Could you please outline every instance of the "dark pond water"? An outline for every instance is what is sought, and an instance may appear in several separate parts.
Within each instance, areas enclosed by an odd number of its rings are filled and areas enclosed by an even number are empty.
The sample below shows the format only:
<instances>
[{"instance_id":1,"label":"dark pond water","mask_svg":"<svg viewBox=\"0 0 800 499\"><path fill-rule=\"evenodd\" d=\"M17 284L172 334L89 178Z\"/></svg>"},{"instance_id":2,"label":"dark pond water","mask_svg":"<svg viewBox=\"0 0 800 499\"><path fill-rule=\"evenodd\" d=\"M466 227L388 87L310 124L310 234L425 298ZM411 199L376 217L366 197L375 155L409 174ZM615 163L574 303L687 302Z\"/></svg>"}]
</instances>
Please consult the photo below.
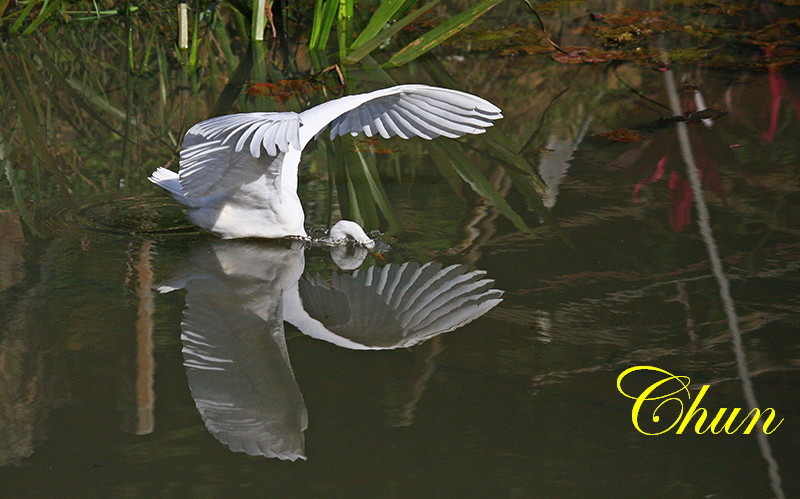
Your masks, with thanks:
<instances>
[{"instance_id":1,"label":"dark pond water","mask_svg":"<svg viewBox=\"0 0 800 499\"><path fill-rule=\"evenodd\" d=\"M550 59L467 50L456 44L442 48L436 59L405 68L404 81L427 81L431 63L457 78L450 83L495 102L506 116L489 135L447 142L454 158L480 170L507 207L494 206L460 180L458 191L450 184L461 170L443 168L448 154L421 140L388 140L372 155L395 220L380 216L365 228L382 230L383 252L365 254L260 241L222 241L192 230L175 204L148 186L140 193L110 194L38 199L0 211L0 494L4 497L74 496L158 496L569 497L573 496L800 497L800 237L800 81L791 66L706 68L694 63L669 70L626 61L615 66L558 63ZM722 408L775 410L769 432L695 433L695 419L677 435L678 402L645 401L636 419L634 403L617 389L619 375L634 366L651 366L691 380L685 392L676 379L656 391L707 408L709 420ZM342 199L329 197L326 146L320 144L303 157L300 188L309 226L324 228L346 208ZM519 171L495 147L498 142L518 151L545 182L539 198L526 193ZM625 377L622 389L635 396L668 375L642 370ZM168 161L168 154L139 152L143 171ZM352 73L364 90L381 87L375 72ZM531 229L525 232L512 220L514 213Z\"/></svg>"}]
</instances>

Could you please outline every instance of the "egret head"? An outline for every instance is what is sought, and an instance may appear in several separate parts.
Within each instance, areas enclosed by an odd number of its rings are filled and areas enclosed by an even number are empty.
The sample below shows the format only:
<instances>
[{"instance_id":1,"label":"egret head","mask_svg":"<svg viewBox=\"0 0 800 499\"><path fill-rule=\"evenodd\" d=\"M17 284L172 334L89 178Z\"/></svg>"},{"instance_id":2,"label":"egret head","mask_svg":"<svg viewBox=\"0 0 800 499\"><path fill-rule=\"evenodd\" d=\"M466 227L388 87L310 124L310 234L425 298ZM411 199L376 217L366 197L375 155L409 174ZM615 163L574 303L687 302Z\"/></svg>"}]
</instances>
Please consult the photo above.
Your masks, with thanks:
<instances>
[{"instance_id":1,"label":"egret head","mask_svg":"<svg viewBox=\"0 0 800 499\"><path fill-rule=\"evenodd\" d=\"M375 243L364 231L360 225L354 222L347 220L341 220L334 225L330 230L327 238L329 243L337 245L346 244L350 242L365 249L370 250L374 249Z\"/></svg>"}]
</instances>

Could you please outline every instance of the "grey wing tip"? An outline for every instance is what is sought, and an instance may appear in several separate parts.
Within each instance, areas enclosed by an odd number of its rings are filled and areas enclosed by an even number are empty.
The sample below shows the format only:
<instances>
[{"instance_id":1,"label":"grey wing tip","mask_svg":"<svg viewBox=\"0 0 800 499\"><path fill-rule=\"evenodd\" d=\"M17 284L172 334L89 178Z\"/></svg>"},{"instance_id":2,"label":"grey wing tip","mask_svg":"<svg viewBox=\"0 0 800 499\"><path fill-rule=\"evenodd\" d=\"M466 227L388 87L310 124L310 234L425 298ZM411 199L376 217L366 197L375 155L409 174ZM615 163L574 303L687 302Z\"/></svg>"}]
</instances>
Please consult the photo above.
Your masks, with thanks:
<instances>
[{"instance_id":1,"label":"grey wing tip","mask_svg":"<svg viewBox=\"0 0 800 499\"><path fill-rule=\"evenodd\" d=\"M502 113L502 109L495 105L483 99L480 99L486 104L479 109L482 111L488 113L496 114L498 119L503 117Z\"/></svg>"}]
</instances>

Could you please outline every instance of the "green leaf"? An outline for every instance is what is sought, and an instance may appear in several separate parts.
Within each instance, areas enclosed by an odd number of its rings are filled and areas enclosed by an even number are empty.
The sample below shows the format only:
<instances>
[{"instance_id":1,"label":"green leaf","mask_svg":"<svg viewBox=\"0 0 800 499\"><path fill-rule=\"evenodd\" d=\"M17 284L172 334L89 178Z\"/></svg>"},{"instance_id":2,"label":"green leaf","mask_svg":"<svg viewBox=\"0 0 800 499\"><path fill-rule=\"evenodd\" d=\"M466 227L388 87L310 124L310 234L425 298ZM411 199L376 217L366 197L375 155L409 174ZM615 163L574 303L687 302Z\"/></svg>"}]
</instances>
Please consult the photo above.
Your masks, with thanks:
<instances>
[{"instance_id":1,"label":"green leaf","mask_svg":"<svg viewBox=\"0 0 800 499\"><path fill-rule=\"evenodd\" d=\"M339 6L339 0L317 0L314 15L309 43L309 50L316 51L324 48L327 43Z\"/></svg>"},{"instance_id":2,"label":"green leaf","mask_svg":"<svg viewBox=\"0 0 800 499\"><path fill-rule=\"evenodd\" d=\"M351 50L359 47L369 40L375 37L382 31L385 26L407 2L407 0L383 0L372 16L368 24L351 45L350 48Z\"/></svg>"},{"instance_id":3,"label":"green leaf","mask_svg":"<svg viewBox=\"0 0 800 499\"><path fill-rule=\"evenodd\" d=\"M429 150L433 153L435 161L444 162L449 162L461 178L478 194L484 197L493 205L522 232L528 233L532 232L519 214L515 212L505 199L492 185L485 175L467 159L463 157L463 153L449 141L439 140L430 143Z\"/></svg>"},{"instance_id":4,"label":"green leaf","mask_svg":"<svg viewBox=\"0 0 800 499\"><path fill-rule=\"evenodd\" d=\"M373 191L370 184L370 180L364 168L360 168L351 166L354 162L345 160L345 166L351 205L351 213L355 220L368 230L377 228L379 224L379 220L375 202L373 198ZM339 157L352 158L354 153L348 150L346 153ZM346 140L341 142L351 147L354 145L352 140Z\"/></svg>"},{"instance_id":5,"label":"green leaf","mask_svg":"<svg viewBox=\"0 0 800 499\"><path fill-rule=\"evenodd\" d=\"M251 21L251 36L253 40L262 41L266 25L265 4L266 4L265 0L252 0L251 8L252 12Z\"/></svg>"},{"instance_id":6,"label":"green leaf","mask_svg":"<svg viewBox=\"0 0 800 499\"><path fill-rule=\"evenodd\" d=\"M406 64L419 57L468 26L479 17L504 0L483 0L478 4L467 10L449 19L435 28L421 36L396 53L389 61L386 65L395 66Z\"/></svg>"},{"instance_id":7,"label":"green leaf","mask_svg":"<svg viewBox=\"0 0 800 499\"><path fill-rule=\"evenodd\" d=\"M356 147L357 154L359 158L363 173L363 177L366 181L369 187L372 198L389 222L391 226L396 225L396 220L387 196L382 186L381 180L375 167L374 162L374 157L370 156L369 158L365 156L364 152Z\"/></svg>"},{"instance_id":8,"label":"green leaf","mask_svg":"<svg viewBox=\"0 0 800 499\"><path fill-rule=\"evenodd\" d=\"M48 17L56 11L62 2L62 0L54 0L49 2L45 1L42 9L39 13L37 17L22 33L23 36L27 36L37 29L41 23L45 21Z\"/></svg>"},{"instance_id":9,"label":"green leaf","mask_svg":"<svg viewBox=\"0 0 800 499\"><path fill-rule=\"evenodd\" d=\"M38 3L32 0L30 0L27 4L18 15L17 19L12 25L9 30L13 34L17 34L21 30L23 22L27 17L31 11Z\"/></svg>"},{"instance_id":10,"label":"green leaf","mask_svg":"<svg viewBox=\"0 0 800 499\"><path fill-rule=\"evenodd\" d=\"M462 179L450 161L433 161L434 165L439 171L440 173L451 187L460 197L464 198L463 189L463 183Z\"/></svg>"},{"instance_id":11,"label":"green leaf","mask_svg":"<svg viewBox=\"0 0 800 499\"><path fill-rule=\"evenodd\" d=\"M337 30L338 46L339 60L343 59L347 53L349 41L352 40L353 33L352 30L352 20L354 13L354 0L340 0L338 12L338 23Z\"/></svg>"},{"instance_id":12,"label":"green leaf","mask_svg":"<svg viewBox=\"0 0 800 499\"><path fill-rule=\"evenodd\" d=\"M432 0L420 8L415 10L407 15L378 34L358 44L354 42L353 46L354 50L344 58L344 62L350 64L358 62L406 26L440 2L440 0ZM358 42L361 36L355 41Z\"/></svg>"},{"instance_id":13,"label":"green leaf","mask_svg":"<svg viewBox=\"0 0 800 499\"><path fill-rule=\"evenodd\" d=\"M353 220L369 230L378 227L379 220L377 210L373 201L368 181L361 168L351 167L353 156L352 152L345 148L352 145L352 140L345 139L328 142L330 153L328 157L334 164L335 178L340 207L343 217Z\"/></svg>"},{"instance_id":14,"label":"green leaf","mask_svg":"<svg viewBox=\"0 0 800 499\"><path fill-rule=\"evenodd\" d=\"M0 0L0 16L1 18L10 3L10 0Z\"/></svg>"}]
</instances>

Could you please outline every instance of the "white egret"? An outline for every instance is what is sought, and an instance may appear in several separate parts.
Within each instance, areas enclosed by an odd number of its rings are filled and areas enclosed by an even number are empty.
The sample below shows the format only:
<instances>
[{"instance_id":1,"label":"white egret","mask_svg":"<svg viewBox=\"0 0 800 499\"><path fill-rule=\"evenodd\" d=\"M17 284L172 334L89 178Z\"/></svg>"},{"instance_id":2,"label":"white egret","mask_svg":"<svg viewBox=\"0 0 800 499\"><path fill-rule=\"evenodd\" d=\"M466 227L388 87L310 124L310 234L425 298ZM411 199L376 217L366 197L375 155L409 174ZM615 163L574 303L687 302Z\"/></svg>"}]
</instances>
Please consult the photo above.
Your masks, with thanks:
<instances>
[{"instance_id":1,"label":"white egret","mask_svg":"<svg viewBox=\"0 0 800 499\"><path fill-rule=\"evenodd\" d=\"M163 293L185 288L186 300L181 325L182 351L192 397L209 432L233 451L291 460L305 459L304 436L308 423L306 408L291 365L284 332L285 322L293 325L303 334L344 348L358 350L381 350L411 347L472 322L502 302L502 291L493 287L494 281L486 278L486 273L459 265L410 262L332 274L330 283L318 276L304 275L305 253L302 243L287 245L266 241L241 240L225 241L213 239L194 246L182 266L169 281L156 288Z\"/></svg>"},{"instance_id":2,"label":"white egret","mask_svg":"<svg viewBox=\"0 0 800 499\"><path fill-rule=\"evenodd\" d=\"M252 237L262 238L307 237L304 227L304 212L297 193L298 169L302 150L311 139L319 136L325 127L332 123L330 139L349 133L354 136L363 132L369 137L378 134L387 139L396 135L405 139L416 137L431 139L441 136L453 138L482 132L503 116L500 109L482 98L460 91L414 84L397 86L367 93L347 96L326 102L302 112L264 112L233 114L210 119L194 125L184 136L179 173L160 167L150 177L151 181L169 191L172 197L185 206L189 220L196 225L225 239ZM368 247L373 244L360 226L351 222L343 225L340 221L331 232L337 239L346 238Z\"/></svg>"}]
</instances>

